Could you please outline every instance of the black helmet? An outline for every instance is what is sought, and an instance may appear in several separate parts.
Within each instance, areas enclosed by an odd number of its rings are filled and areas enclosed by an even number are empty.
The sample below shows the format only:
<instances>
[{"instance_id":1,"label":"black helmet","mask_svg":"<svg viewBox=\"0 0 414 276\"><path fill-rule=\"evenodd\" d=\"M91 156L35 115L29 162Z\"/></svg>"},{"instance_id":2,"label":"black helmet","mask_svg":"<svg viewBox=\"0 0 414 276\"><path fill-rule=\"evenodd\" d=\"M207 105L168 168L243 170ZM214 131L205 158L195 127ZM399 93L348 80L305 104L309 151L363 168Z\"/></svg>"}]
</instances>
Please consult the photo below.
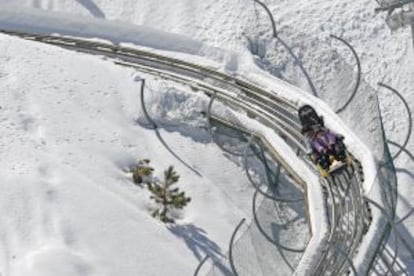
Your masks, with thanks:
<instances>
[{"instance_id":1,"label":"black helmet","mask_svg":"<svg viewBox=\"0 0 414 276\"><path fill-rule=\"evenodd\" d=\"M302 127L302 131L310 128L314 126L318 126L323 127L324 125L323 120L310 105L305 105L300 108L299 107L298 113L299 119L301 123Z\"/></svg>"}]
</instances>

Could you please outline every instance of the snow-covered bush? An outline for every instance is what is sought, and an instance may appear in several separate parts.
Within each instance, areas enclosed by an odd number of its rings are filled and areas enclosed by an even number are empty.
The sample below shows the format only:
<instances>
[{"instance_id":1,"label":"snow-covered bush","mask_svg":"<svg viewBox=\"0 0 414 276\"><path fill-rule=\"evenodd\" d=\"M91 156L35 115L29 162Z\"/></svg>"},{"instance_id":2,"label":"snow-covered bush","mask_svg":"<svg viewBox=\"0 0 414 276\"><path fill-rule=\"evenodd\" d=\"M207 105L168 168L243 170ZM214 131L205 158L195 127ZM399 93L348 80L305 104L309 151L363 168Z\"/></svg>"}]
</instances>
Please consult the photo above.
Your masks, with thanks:
<instances>
[{"instance_id":1,"label":"snow-covered bush","mask_svg":"<svg viewBox=\"0 0 414 276\"><path fill-rule=\"evenodd\" d=\"M154 170L150 165L149 166L150 160L148 159L144 159L139 161L137 165L131 169L132 174L134 183L138 184L145 183L151 183L152 179L152 174Z\"/></svg>"}]
</instances>

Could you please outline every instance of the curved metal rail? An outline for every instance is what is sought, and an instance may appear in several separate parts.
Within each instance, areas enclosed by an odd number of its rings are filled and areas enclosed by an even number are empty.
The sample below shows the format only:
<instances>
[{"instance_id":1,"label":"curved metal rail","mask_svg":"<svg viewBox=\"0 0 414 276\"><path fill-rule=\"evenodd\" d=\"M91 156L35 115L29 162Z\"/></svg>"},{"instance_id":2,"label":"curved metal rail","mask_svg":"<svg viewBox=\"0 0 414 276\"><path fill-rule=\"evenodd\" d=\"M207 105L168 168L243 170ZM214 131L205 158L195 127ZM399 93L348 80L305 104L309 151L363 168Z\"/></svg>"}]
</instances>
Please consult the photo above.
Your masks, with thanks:
<instances>
[{"instance_id":1,"label":"curved metal rail","mask_svg":"<svg viewBox=\"0 0 414 276\"><path fill-rule=\"evenodd\" d=\"M290 198L282 197L274 195L270 195L266 192L262 190L258 184L253 179L249 170L248 162L247 160L248 154L248 149L251 148L251 144L253 140L254 139L250 139L250 140L247 146L246 145L246 150L244 156L244 166L245 172L250 182L256 190L258 192L267 198L275 201L286 202L296 202L304 200L304 197L294 198Z\"/></svg>"},{"instance_id":2,"label":"curved metal rail","mask_svg":"<svg viewBox=\"0 0 414 276\"><path fill-rule=\"evenodd\" d=\"M344 44L350 49L356 61L357 67L357 72L356 83L355 83L353 91L348 99L343 106L339 108L334 112L339 113L340 113L346 109L346 108L351 102L354 98L357 92L360 85L361 77L361 65L359 57L354 48L349 42L342 38L331 34L330 37L342 42Z\"/></svg>"},{"instance_id":3,"label":"curved metal rail","mask_svg":"<svg viewBox=\"0 0 414 276\"><path fill-rule=\"evenodd\" d=\"M298 248L294 248L286 245L284 245L280 242L273 239L265 232L259 220L256 212L257 200L257 196L259 193L257 189L253 196L253 205L252 203L253 216L255 223L259 230L266 239L277 247L284 250L296 253L301 253L305 251L306 247L306 244L302 247Z\"/></svg>"},{"instance_id":4,"label":"curved metal rail","mask_svg":"<svg viewBox=\"0 0 414 276\"><path fill-rule=\"evenodd\" d=\"M277 191L284 190L284 187L280 187L279 183L280 177L280 167L275 159L277 156L272 157L270 152L268 157L265 152L264 145L261 140L262 138L237 125L237 124L228 122L216 116L211 115L211 112L207 112L208 116L207 120L210 122L209 127L212 127L212 122L217 125L221 126L250 137L244 151L244 165L247 176L256 191L253 197L252 209L254 220L243 234L236 244L229 245L239 247L239 243L244 244L247 240L252 239L252 243L265 241L270 243L272 246L265 251L272 254L274 263L278 260L284 262L283 266L285 270L294 271L294 267L293 263L297 264L301 257L306 246L300 249L285 245L277 241L277 237L272 238L266 231L259 218L262 215L269 216L271 211L273 213L272 218L278 221L282 218L279 208L276 208L276 203L286 205L296 204L307 199L303 196L294 198L291 195L287 194L282 197L278 195ZM256 183L251 176L249 169L249 165L247 161L247 157L255 158L263 167L265 176L263 180L268 185L263 185ZM241 256L232 256L229 260L235 268L235 262L239 263L245 263L238 259L243 256L246 257L243 251L237 250ZM273 208L269 209L262 209L262 203L267 200L273 202ZM262 201L260 205L260 212L256 210L258 194L261 194L266 200ZM239 272L233 272L242 275L252 275L238 267ZM272 195L262 190L261 186L267 186L268 190L273 190ZM260 253L256 252L257 260L262 259L258 256L264 253L261 248ZM215 98L211 97L209 105L210 109ZM262 271L264 267L256 267L261 271L262 275L268 275ZM271 163L276 166L276 174L271 167ZM238 136L241 142L246 142L242 137ZM214 265L208 275L214 272ZM272 225L270 229L275 229L276 225ZM259 261L256 265L265 265ZM249 148L253 153L248 153ZM252 255L247 258L252 260ZM270 267L265 267L267 272ZM231 138L236 137L232 133ZM241 154L235 153L235 157ZM287 205L283 208L290 208ZM249 266L250 271L253 268ZM238 144L237 140L234 144ZM303 204L304 209L306 204ZM217 145L222 148L220 144Z\"/></svg>"},{"instance_id":5,"label":"curved metal rail","mask_svg":"<svg viewBox=\"0 0 414 276\"><path fill-rule=\"evenodd\" d=\"M233 246L235 239L236 235L238 232L238 231L245 221L245 218L243 218L237 226L234 231L231 237L229 249L229 253L230 265L235 276L238 276L238 274L235 266L233 261L233 253L232 255L233 250Z\"/></svg>"},{"instance_id":6,"label":"curved metal rail","mask_svg":"<svg viewBox=\"0 0 414 276\"><path fill-rule=\"evenodd\" d=\"M198 276L199 273L205 262L210 258L208 254L207 256L204 257L197 267L193 275L194 276Z\"/></svg>"},{"instance_id":7,"label":"curved metal rail","mask_svg":"<svg viewBox=\"0 0 414 276\"><path fill-rule=\"evenodd\" d=\"M354 168L349 168L342 174L338 176L333 176L328 178L327 190L328 204L330 207L331 233L329 240L329 245L325 252L324 262L314 271L315 275L329 274L330 275L341 275L349 269L349 259L354 255L358 245L358 241L361 240L364 232L363 229L367 227L365 218L367 213L363 204L361 191L359 186L360 182L358 179L360 176ZM343 257L346 252L347 258Z\"/></svg>"},{"instance_id":8,"label":"curved metal rail","mask_svg":"<svg viewBox=\"0 0 414 276\"><path fill-rule=\"evenodd\" d=\"M389 90L397 96L402 102L407 112L408 120L408 127L407 134L404 141L402 145L397 152L397 153L394 154L392 158L395 159L402 153L408 144L412 131L412 124L413 124L412 120L412 116L410 108L407 102L403 96L395 89L390 86L383 83L378 83L378 85L388 89Z\"/></svg>"},{"instance_id":9,"label":"curved metal rail","mask_svg":"<svg viewBox=\"0 0 414 276\"><path fill-rule=\"evenodd\" d=\"M270 20L272 25L273 37L277 39L287 51L291 56L295 62L296 65L298 65L302 73L305 77L308 84L314 96L318 96L317 90L316 89L309 74L304 66L302 62L284 40L277 33L275 21L273 15L267 5L262 2L263 1L257 0L253 0L254 2L259 4L266 12Z\"/></svg>"},{"instance_id":10,"label":"curved metal rail","mask_svg":"<svg viewBox=\"0 0 414 276\"><path fill-rule=\"evenodd\" d=\"M144 72L149 73L189 85L210 95L217 92L218 98L230 106L240 109L246 110L287 139L288 144L295 148L303 151L303 144L296 115L297 107L292 103L285 99L275 96L271 91L267 91L247 81L218 72L213 69L169 57L130 48L72 38L11 32L4 32L10 34L17 35L23 38L47 43L78 51L94 54L104 55L109 57L119 59L116 63L137 68ZM346 205L345 209L340 203L343 197L338 190L337 195L331 190L329 199L332 216L332 228L331 235L325 256L321 261L317 271L336 271L341 273L347 270L349 266L348 258L352 259L352 255L355 251L363 233L362 229L366 226L366 217L357 220L355 204ZM359 177L355 177L357 182L350 189L354 201L358 203L358 207L365 206L362 202ZM334 244L340 242L345 246L340 250L335 250ZM348 253L347 258L337 261L344 251ZM349 184L345 181L337 180L343 187ZM346 240L353 236L351 243ZM331 182L327 187L331 187L335 183Z\"/></svg>"},{"instance_id":11,"label":"curved metal rail","mask_svg":"<svg viewBox=\"0 0 414 276\"><path fill-rule=\"evenodd\" d=\"M148 122L151 126L147 127L153 129L157 129L158 127L158 126L149 115L147 110L146 108L144 96L145 86L145 79L143 79L141 80L140 97L141 107L146 118Z\"/></svg>"},{"instance_id":12,"label":"curved metal rail","mask_svg":"<svg viewBox=\"0 0 414 276\"><path fill-rule=\"evenodd\" d=\"M332 225L331 234L328 247L325 253L325 258L321 260L321 264L318 269L313 274L318 275L328 272L332 275L338 275L345 272L347 266L353 271L355 270L352 263L350 263L350 257L355 251L358 243L352 242L360 239L363 234L363 230L367 225L368 220L366 218L368 211L364 211L365 207L362 202L359 183L363 178L362 172L359 168L359 163L355 160L355 165L357 169L352 168L346 171L340 176L330 178L327 185L329 191L329 195L332 218ZM247 145L244 160L246 173L250 181L256 190L255 197L259 193L266 197L275 201L290 202L296 201L301 199L282 198L267 194L261 189L250 176L247 164L247 150L254 139L259 139L252 136ZM254 216L257 227L269 242L273 243L273 241L261 228L260 222ZM283 246L276 242L278 248L289 251L300 252L300 250ZM238 127L228 123L229 127L237 128ZM364 212L362 216L356 215L362 211ZM348 255L344 256L345 251ZM359 197L360 200L354 199Z\"/></svg>"}]
</instances>

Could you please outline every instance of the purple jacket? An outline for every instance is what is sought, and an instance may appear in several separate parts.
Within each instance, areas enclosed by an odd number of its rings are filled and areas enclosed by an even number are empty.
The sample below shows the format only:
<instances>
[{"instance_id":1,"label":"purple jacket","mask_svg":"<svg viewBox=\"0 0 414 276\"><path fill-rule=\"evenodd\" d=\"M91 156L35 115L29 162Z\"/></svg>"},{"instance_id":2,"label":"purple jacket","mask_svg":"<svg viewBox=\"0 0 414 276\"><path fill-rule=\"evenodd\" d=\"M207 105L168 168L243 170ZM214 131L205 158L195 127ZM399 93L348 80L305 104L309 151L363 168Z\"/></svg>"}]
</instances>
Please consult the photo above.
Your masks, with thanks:
<instances>
[{"instance_id":1,"label":"purple jacket","mask_svg":"<svg viewBox=\"0 0 414 276\"><path fill-rule=\"evenodd\" d=\"M316 134L311 137L308 137L307 142L307 151L312 152L319 153L330 150L332 147L336 142L336 136L333 132L328 129L324 128L325 129L318 130Z\"/></svg>"}]
</instances>

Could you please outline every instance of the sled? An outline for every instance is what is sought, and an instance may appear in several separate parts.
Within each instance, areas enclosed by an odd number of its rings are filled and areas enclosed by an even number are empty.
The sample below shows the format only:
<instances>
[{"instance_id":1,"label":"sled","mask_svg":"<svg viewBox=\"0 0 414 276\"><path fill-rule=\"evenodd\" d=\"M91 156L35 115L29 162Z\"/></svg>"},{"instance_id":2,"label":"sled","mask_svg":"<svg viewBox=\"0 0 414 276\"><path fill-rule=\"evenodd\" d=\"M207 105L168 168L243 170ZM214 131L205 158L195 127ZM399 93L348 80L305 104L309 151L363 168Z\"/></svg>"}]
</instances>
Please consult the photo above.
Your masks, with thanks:
<instances>
[{"instance_id":1,"label":"sled","mask_svg":"<svg viewBox=\"0 0 414 276\"><path fill-rule=\"evenodd\" d=\"M347 165L347 163L340 161L334 160L329 169L329 172L330 174L339 170L342 168L346 167Z\"/></svg>"},{"instance_id":2,"label":"sled","mask_svg":"<svg viewBox=\"0 0 414 276\"><path fill-rule=\"evenodd\" d=\"M352 164L352 160L350 156L348 156L346 160L347 161L339 161L332 158L331 163L329 167L329 169L324 169L318 165L317 164L317 168L319 172L322 177L326 178L332 174L336 173L340 171L348 166Z\"/></svg>"}]
</instances>

